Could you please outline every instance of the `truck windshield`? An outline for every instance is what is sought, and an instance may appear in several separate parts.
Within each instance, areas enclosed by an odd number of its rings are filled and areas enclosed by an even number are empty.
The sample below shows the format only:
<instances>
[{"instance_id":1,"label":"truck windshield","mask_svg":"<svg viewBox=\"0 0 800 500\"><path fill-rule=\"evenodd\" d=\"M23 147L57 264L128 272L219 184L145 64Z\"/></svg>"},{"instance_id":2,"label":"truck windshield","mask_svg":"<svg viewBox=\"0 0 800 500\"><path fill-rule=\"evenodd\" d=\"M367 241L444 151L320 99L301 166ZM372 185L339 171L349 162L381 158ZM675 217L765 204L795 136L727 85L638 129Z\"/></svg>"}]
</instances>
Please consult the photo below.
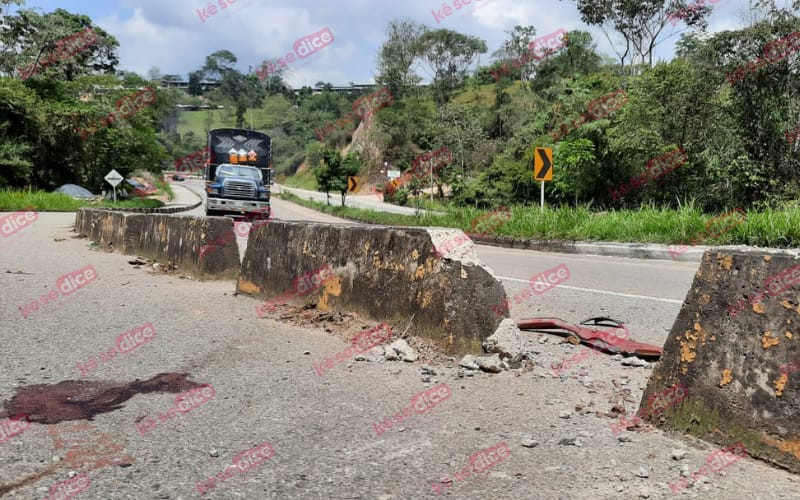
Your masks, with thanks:
<instances>
[{"instance_id":1,"label":"truck windshield","mask_svg":"<svg viewBox=\"0 0 800 500\"><path fill-rule=\"evenodd\" d=\"M218 166L216 174L218 176L222 175L227 176L249 177L260 181L262 178L260 170L255 168L228 164Z\"/></svg>"}]
</instances>

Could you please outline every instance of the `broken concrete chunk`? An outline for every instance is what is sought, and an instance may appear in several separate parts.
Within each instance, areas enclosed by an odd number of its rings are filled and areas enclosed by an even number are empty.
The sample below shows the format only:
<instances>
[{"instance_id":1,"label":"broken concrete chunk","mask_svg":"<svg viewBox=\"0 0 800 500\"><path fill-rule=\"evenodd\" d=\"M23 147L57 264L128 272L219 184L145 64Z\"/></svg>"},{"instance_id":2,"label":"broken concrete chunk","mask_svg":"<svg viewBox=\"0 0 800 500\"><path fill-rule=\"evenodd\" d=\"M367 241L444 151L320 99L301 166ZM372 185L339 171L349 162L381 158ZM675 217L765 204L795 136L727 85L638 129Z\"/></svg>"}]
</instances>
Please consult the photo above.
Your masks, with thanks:
<instances>
[{"instance_id":1,"label":"broken concrete chunk","mask_svg":"<svg viewBox=\"0 0 800 500\"><path fill-rule=\"evenodd\" d=\"M476 358L476 362L480 368L484 371L492 373L500 373L503 369L500 357L497 353L489 356L481 356Z\"/></svg>"},{"instance_id":2,"label":"broken concrete chunk","mask_svg":"<svg viewBox=\"0 0 800 500\"><path fill-rule=\"evenodd\" d=\"M650 366L648 362L634 356L632 357L628 357L621 360L621 365L625 366L644 367Z\"/></svg>"},{"instance_id":3,"label":"broken concrete chunk","mask_svg":"<svg viewBox=\"0 0 800 500\"><path fill-rule=\"evenodd\" d=\"M524 353L524 341L522 337L521 332L517 326L515 320L507 318L502 320L500 324L492 335L482 343L483 347L486 352L497 353L504 358L513 358Z\"/></svg>"},{"instance_id":4,"label":"broken concrete chunk","mask_svg":"<svg viewBox=\"0 0 800 500\"><path fill-rule=\"evenodd\" d=\"M476 361L476 356L472 355L465 355L459 363L459 366L471 370L476 370L480 369L480 368Z\"/></svg>"},{"instance_id":5,"label":"broken concrete chunk","mask_svg":"<svg viewBox=\"0 0 800 500\"><path fill-rule=\"evenodd\" d=\"M409 362L413 362L417 360L418 356L414 349L409 346L404 339L398 339L388 346L395 351L400 358L404 361Z\"/></svg>"}]
</instances>

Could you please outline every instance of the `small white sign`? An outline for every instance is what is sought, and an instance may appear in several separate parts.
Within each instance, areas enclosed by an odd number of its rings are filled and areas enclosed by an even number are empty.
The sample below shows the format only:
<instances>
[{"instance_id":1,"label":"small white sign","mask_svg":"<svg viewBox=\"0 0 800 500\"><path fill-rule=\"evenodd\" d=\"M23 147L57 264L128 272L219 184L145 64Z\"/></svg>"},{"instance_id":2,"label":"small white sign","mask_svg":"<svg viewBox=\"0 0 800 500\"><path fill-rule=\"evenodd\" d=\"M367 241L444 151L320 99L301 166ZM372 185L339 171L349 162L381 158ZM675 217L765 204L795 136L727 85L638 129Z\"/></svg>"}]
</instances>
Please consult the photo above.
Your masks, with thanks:
<instances>
[{"instance_id":1,"label":"small white sign","mask_svg":"<svg viewBox=\"0 0 800 500\"><path fill-rule=\"evenodd\" d=\"M398 178L400 177L401 173L399 170L388 170L387 174L389 179L393 179Z\"/></svg>"},{"instance_id":2,"label":"small white sign","mask_svg":"<svg viewBox=\"0 0 800 500\"><path fill-rule=\"evenodd\" d=\"M124 180L123 176L116 171L117 170L112 169L104 178L108 183L115 187Z\"/></svg>"}]
</instances>

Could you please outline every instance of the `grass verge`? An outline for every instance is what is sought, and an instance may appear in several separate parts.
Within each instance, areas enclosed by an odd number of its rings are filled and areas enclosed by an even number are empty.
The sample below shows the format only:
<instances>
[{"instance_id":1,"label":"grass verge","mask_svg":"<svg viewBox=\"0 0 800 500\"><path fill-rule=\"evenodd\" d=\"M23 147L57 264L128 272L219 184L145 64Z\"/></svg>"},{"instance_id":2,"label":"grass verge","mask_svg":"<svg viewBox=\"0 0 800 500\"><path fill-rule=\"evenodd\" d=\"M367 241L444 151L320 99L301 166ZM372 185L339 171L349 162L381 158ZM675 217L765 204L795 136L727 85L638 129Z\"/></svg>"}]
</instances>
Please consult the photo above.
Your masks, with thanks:
<instances>
[{"instance_id":1,"label":"grass verge","mask_svg":"<svg viewBox=\"0 0 800 500\"><path fill-rule=\"evenodd\" d=\"M538 206L510 206L512 218L493 234L506 237L566 241L607 241L612 242L711 245L741 244L777 248L789 248L800 247L800 207L794 205L778 210L767 209L761 212L746 212L746 219L740 224L724 225L717 216L704 214L690 204L677 210L656 208L651 206L633 210L593 212L586 207L561 207L540 212ZM330 214L369 223L392 225L449 227L470 231L472 221L489 212L468 207L438 209L447 213L443 216L427 215L411 216L338 206L328 206L322 203L302 199L285 192L281 198Z\"/></svg>"},{"instance_id":2,"label":"grass verge","mask_svg":"<svg viewBox=\"0 0 800 500\"><path fill-rule=\"evenodd\" d=\"M80 200L61 193L50 193L42 191L21 191L6 189L0 191L0 211L19 211L29 209L42 212L48 211L57 212L70 212L82 207L144 208L154 208L164 206L159 200L136 198L114 202L106 200L99 201L91 200Z\"/></svg>"},{"instance_id":3,"label":"grass verge","mask_svg":"<svg viewBox=\"0 0 800 500\"><path fill-rule=\"evenodd\" d=\"M287 186L300 189L317 190L317 185L316 178L311 171L304 171L291 176L286 177L281 183Z\"/></svg>"}]
</instances>

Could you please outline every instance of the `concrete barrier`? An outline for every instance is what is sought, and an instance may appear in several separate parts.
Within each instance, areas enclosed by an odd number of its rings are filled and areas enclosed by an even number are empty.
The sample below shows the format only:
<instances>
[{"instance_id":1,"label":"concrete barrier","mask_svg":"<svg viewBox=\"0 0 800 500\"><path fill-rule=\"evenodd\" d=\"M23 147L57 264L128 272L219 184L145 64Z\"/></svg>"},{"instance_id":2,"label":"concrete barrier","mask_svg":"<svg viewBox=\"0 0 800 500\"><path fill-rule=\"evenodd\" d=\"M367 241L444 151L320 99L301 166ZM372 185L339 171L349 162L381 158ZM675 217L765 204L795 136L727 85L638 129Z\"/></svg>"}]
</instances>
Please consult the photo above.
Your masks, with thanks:
<instances>
[{"instance_id":1,"label":"concrete barrier","mask_svg":"<svg viewBox=\"0 0 800 500\"><path fill-rule=\"evenodd\" d=\"M436 256L437 249L446 249L448 241L463 233L459 230L317 224L274 221L251 232L237 287L238 292L271 299L289 290L292 301L299 304L315 303L323 310L355 311L377 321L390 323L399 336L410 323L408 334L435 340L452 353L482 353L481 342L492 334L504 316L495 313L490 306L506 301L503 286L477 258L470 243L445 250L441 259Z\"/></svg>"},{"instance_id":2,"label":"concrete barrier","mask_svg":"<svg viewBox=\"0 0 800 500\"><path fill-rule=\"evenodd\" d=\"M792 362L800 359L800 259L796 252L738 248L713 248L706 252L682 307L665 344L663 357L654 370L643 397L640 412L651 397L678 383L686 385L687 397L675 405L663 404L667 409L646 419L665 430L677 430L726 446L741 442L748 454L800 473L800 423L797 418L800 405L800 374Z\"/></svg>"},{"instance_id":3,"label":"concrete barrier","mask_svg":"<svg viewBox=\"0 0 800 500\"><path fill-rule=\"evenodd\" d=\"M195 217L140 214L128 214L120 212L92 209L79 209L76 215L75 229L79 234L99 243L110 245L125 254L145 256L161 263L171 262L180 266L181 271L201 279L210 278L235 278L239 269L238 249L231 219L222 217ZM210 246L212 242L225 242L225 244Z\"/></svg>"}]
</instances>

